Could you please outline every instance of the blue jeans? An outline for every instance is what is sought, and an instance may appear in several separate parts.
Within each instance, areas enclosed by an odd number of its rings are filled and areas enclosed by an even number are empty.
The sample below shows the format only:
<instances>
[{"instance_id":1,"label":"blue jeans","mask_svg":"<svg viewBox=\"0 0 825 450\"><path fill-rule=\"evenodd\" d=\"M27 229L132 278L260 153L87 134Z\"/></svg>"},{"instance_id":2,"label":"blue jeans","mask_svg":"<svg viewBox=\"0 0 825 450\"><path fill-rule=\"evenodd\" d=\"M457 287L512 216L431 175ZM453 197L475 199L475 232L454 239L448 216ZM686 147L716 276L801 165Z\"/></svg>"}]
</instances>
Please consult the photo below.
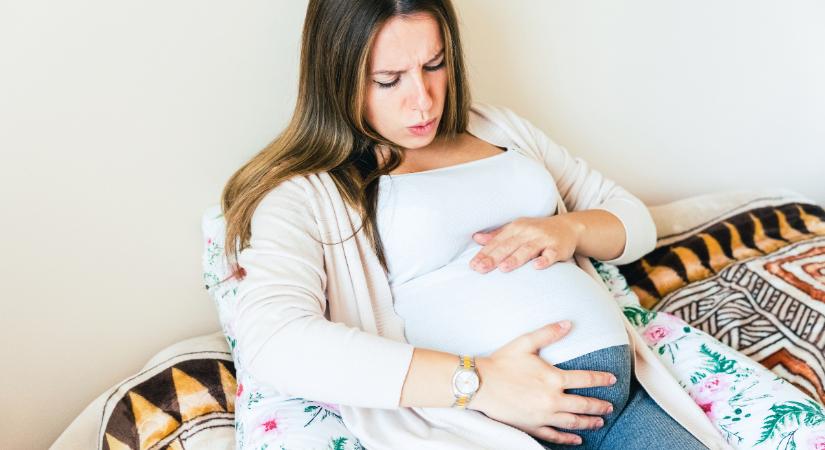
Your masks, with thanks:
<instances>
[{"instance_id":1,"label":"blue jeans","mask_svg":"<svg viewBox=\"0 0 825 450\"><path fill-rule=\"evenodd\" d=\"M616 376L617 382L611 386L566 389L564 392L607 400L613 404L613 412L602 416L605 425L597 429L576 430L553 427L559 431L577 434L582 438L582 444L576 446L554 443L534 438L547 449L553 450L573 447L581 450L612 449L630 450L655 448L663 446L669 450L684 450L707 449L704 445L664 411L649 395L633 376L632 357L630 345L624 344L598 350L554 365L565 370L593 370L610 372Z\"/></svg>"}]
</instances>

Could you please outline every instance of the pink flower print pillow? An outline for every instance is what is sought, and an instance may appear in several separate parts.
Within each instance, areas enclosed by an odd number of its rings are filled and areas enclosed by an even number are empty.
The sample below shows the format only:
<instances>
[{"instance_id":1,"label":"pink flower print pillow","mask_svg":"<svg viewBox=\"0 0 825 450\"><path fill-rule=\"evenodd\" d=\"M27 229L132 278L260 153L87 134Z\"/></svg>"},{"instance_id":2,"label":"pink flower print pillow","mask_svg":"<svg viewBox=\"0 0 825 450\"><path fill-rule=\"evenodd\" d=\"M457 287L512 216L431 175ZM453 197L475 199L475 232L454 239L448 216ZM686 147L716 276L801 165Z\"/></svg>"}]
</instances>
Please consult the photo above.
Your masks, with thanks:
<instances>
[{"instance_id":1,"label":"pink flower print pillow","mask_svg":"<svg viewBox=\"0 0 825 450\"><path fill-rule=\"evenodd\" d=\"M639 299L630 289L617 267L594 260L594 265L628 318L636 327L645 342L665 364L671 373L705 413L730 445L740 449L812 449L825 450L825 408L788 382L752 359L669 313L648 310L640 306Z\"/></svg>"},{"instance_id":2,"label":"pink flower print pillow","mask_svg":"<svg viewBox=\"0 0 825 450\"><path fill-rule=\"evenodd\" d=\"M348 450L363 450L361 443L345 426L341 417L338 405L282 395L268 385L252 378L239 363L238 352L242 350L236 347L234 323L238 276L243 276L242 270L239 274L231 274L224 253L225 221L219 205L213 205L204 212L202 219L204 251L202 257L202 265L205 287L214 301L225 338L232 353L238 382L235 403L235 440L237 450L254 449L296 449L329 448Z\"/></svg>"}]
</instances>

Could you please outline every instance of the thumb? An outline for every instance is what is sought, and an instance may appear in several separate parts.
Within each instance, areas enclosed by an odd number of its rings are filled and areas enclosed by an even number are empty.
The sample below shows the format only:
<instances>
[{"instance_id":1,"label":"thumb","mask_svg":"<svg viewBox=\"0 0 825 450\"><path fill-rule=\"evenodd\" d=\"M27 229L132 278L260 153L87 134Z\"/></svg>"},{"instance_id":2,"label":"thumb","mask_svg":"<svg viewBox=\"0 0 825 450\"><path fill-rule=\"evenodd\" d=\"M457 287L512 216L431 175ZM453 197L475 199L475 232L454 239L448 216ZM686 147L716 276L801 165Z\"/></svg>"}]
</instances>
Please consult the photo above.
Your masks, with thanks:
<instances>
[{"instance_id":1,"label":"thumb","mask_svg":"<svg viewBox=\"0 0 825 450\"><path fill-rule=\"evenodd\" d=\"M516 351L528 353L537 353L542 348L560 339L569 332L572 325L569 320L565 320L548 324L533 331L525 334L517 338L513 343Z\"/></svg>"}]
</instances>

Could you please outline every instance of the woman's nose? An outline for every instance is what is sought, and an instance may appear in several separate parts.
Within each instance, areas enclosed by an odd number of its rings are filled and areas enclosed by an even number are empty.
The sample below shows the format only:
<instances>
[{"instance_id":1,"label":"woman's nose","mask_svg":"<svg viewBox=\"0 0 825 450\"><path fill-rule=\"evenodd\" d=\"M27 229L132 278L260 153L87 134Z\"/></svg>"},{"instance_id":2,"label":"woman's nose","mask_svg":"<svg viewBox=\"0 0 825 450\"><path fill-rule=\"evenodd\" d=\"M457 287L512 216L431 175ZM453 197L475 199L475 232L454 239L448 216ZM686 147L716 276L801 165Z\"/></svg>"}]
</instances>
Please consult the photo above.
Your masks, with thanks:
<instances>
[{"instance_id":1,"label":"woman's nose","mask_svg":"<svg viewBox=\"0 0 825 450\"><path fill-rule=\"evenodd\" d=\"M429 91L429 84L424 76L418 75L413 77L413 89L414 89L412 101L413 105L420 111L428 111L432 106L432 97Z\"/></svg>"}]
</instances>

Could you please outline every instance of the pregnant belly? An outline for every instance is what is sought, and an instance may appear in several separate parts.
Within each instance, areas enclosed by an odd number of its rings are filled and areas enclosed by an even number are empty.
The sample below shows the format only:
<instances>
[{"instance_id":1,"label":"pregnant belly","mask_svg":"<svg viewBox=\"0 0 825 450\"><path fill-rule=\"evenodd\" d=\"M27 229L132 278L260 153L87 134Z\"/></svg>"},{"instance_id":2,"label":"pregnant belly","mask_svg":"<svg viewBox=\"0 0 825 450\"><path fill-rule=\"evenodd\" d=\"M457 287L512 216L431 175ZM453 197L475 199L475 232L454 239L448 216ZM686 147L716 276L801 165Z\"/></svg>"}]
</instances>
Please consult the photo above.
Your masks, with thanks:
<instances>
[{"instance_id":1,"label":"pregnant belly","mask_svg":"<svg viewBox=\"0 0 825 450\"><path fill-rule=\"evenodd\" d=\"M506 273L497 269L484 274L476 272L470 268L468 262L477 253L476 248L447 265L392 288L396 313L404 320L407 341L413 345L457 354L488 355L516 337L552 322L570 320L573 327L563 338L541 349L539 356L553 365L605 347L629 343L619 308L606 290L588 274L573 262L558 262L545 269L537 270L528 263Z\"/></svg>"}]
</instances>

